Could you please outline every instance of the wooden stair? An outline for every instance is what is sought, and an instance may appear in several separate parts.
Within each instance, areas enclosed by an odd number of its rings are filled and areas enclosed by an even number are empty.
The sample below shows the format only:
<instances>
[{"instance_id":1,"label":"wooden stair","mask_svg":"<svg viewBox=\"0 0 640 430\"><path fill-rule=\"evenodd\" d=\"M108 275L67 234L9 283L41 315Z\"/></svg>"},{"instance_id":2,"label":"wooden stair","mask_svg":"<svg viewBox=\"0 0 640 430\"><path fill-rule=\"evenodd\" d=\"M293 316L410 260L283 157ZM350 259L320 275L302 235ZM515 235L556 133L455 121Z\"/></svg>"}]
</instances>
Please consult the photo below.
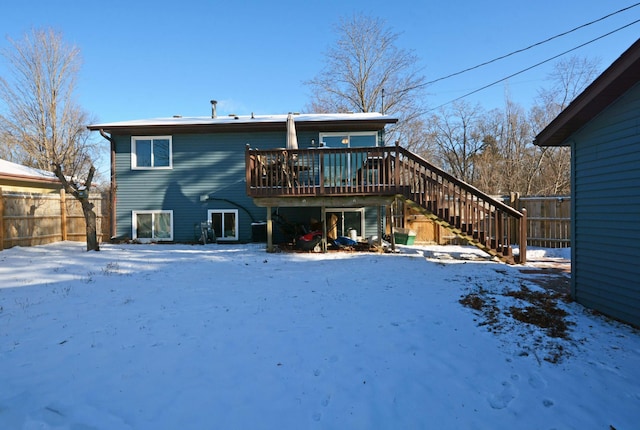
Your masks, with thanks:
<instances>
[{"instance_id":1,"label":"wooden stair","mask_svg":"<svg viewBox=\"0 0 640 430\"><path fill-rule=\"evenodd\" d=\"M526 263L526 211L520 212L438 168L417 155L398 147L395 169L397 170L396 177L402 185L402 197L407 205L415 209L459 238L508 264ZM512 244L519 238L520 250L519 255L514 255Z\"/></svg>"}]
</instances>

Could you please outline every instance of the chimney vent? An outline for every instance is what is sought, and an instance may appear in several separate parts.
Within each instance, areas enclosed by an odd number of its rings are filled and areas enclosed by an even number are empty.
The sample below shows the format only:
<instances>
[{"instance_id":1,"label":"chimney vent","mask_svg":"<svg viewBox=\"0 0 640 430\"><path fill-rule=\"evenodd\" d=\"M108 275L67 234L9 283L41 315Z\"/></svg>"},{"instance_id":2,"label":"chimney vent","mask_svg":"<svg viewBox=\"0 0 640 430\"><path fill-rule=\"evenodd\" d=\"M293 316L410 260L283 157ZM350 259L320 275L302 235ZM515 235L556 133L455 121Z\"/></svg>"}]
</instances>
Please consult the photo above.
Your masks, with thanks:
<instances>
[{"instance_id":1,"label":"chimney vent","mask_svg":"<svg viewBox=\"0 0 640 430\"><path fill-rule=\"evenodd\" d=\"M211 105L212 113L211 112L211 117L215 119L216 117L217 119L217 102L216 100L212 100L210 101Z\"/></svg>"}]
</instances>

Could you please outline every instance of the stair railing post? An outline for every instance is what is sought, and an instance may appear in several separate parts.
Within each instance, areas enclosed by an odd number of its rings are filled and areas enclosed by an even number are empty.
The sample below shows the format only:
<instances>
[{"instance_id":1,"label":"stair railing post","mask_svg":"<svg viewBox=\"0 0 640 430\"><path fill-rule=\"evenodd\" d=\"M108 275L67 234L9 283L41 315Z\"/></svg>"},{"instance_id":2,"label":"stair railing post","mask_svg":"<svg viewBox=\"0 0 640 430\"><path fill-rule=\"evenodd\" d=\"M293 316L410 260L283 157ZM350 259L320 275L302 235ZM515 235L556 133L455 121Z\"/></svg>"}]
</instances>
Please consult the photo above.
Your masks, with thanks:
<instances>
[{"instance_id":1,"label":"stair railing post","mask_svg":"<svg viewBox=\"0 0 640 430\"><path fill-rule=\"evenodd\" d=\"M527 212L526 208L522 208L521 212L523 217L520 220L520 228L519 259L519 264L526 264L527 240Z\"/></svg>"},{"instance_id":2,"label":"stair railing post","mask_svg":"<svg viewBox=\"0 0 640 430\"><path fill-rule=\"evenodd\" d=\"M396 189L400 190L400 173L399 164L400 166L399 159L400 154L399 147L399 141L398 139L395 143L395 151L396 155L394 163L394 177L395 185Z\"/></svg>"}]
</instances>

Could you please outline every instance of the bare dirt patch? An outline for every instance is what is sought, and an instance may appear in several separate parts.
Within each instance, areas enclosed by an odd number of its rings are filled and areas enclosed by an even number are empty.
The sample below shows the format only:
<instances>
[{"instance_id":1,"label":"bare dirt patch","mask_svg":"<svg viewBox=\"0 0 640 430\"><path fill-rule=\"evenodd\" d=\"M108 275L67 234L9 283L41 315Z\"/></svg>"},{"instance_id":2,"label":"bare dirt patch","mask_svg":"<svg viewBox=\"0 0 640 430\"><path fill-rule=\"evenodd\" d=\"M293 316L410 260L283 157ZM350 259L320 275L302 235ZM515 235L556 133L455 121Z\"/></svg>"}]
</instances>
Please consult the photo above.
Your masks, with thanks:
<instances>
[{"instance_id":1,"label":"bare dirt patch","mask_svg":"<svg viewBox=\"0 0 640 430\"><path fill-rule=\"evenodd\" d=\"M511 291L504 294L513 297L526 304L524 307L516 306L511 306L509 309L511 316L515 319L522 322L535 325L545 330L550 337L568 339L567 329L571 323L566 321L568 314L566 311L558 307L558 301L565 297L563 294L552 291L532 291L523 284L519 291Z\"/></svg>"},{"instance_id":2,"label":"bare dirt patch","mask_svg":"<svg viewBox=\"0 0 640 430\"><path fill-rule=\"evenodd\" d=\"M566 342L571 342L571 326L575 324L568 319L569 313L563 309L563 304L571 301L569 291L570 279L565 271L557 268L547 268L543 269L520 269L526 278L516 280L521 282L516 286L512 285L514 280L507 271L497 270L498 274L504 275L503 287L489 290L477 284L474 289L460 298L459 303L474 310L479 317L478 326L483 326L497 335L515 332L520 334L515 337L506 337L512 339L520 339L517 346L522 356L534 355L538 361L543 360L553 363L559 363L567 354Z\"/></svg>"}]
</instances>

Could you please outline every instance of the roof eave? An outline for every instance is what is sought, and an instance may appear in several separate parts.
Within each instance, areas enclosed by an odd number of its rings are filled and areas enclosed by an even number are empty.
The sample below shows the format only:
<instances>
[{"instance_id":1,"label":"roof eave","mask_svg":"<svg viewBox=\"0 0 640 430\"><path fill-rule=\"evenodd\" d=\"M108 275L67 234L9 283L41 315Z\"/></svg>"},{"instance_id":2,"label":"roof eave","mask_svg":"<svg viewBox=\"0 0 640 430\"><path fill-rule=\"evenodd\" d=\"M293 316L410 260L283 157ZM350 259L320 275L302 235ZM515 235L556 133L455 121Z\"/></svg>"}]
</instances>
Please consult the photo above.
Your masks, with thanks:
<instances>
[{"instance_id":1,"label":"roof eave","mask_svg":"<svg viewBox=\"0 0 640 430\"><path fill-rule=\"evenodd\" d=\"M534 144L540 146L568 146L568 138L607 107L640 81L640 38L626 51L590 85L544 129L534 138Z\"/></svg>"},{"instance_id":2,"label":"roof eave","mask_svg":"<svg viewBox=\"0 0 640 430\"><path fill-rule=\"evenodd\" d=\"M7 180L19 181L24 182L56 184L60 184L60 180L56 178L52 178L38 177L25 175L2 173L0 173L0 179Z\"/></svg>"},{"instance_id":3,"label":"roof eave","mask_svg":"<svg viewBox=\"0 0 640 430\"><path fill-rule=\"evenodd\" d=\"M209 124L180 124L136 125L89 125L88 129L92 131L102 131L112 134L148 134L194 133L201 133L242 132L251 131L255 132L268 131L286 131L286 122L240 122L236 123L230 122ZM397 122L396 118L387 117L373 120L356 120L296 121L296 130L301 131L358 131L381 130L388 124L393 124Z\"/></svg>"}]
</instances>

